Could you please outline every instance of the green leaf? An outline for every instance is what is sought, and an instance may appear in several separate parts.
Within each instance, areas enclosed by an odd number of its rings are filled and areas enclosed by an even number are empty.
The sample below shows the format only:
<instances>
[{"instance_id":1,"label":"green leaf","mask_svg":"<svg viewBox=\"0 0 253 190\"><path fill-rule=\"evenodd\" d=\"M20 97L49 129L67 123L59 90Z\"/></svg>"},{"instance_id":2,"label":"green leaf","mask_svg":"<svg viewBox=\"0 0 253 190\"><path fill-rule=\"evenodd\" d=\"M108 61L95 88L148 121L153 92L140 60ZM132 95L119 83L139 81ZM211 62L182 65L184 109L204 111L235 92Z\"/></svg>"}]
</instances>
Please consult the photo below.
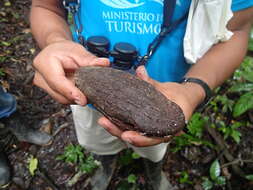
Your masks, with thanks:
<instances>
[{"instance_id":1,"label":"green leaf","mask_svg":"<svg viewBox=\"0 0 253 190\"><path fill-rule=\"evenodd\" d=\"M250 72L245 72L243 76L244 79L250 82L253 82L253 72L252 71Z\"/></svg>"},{"instance_id":2,"label":"green leaf","mask_svg":"<svg viewBox=\"0 0 253 190\"><path fill-rule=\"evenodd\" d=\"M248 81L253 82L253 58L251 57L246 57L243 62L242 69L243 72L242 75L243 78Z\"/></svg>"},{"instance_id":3,"label":"green leaf","mask_svg":"<svg viewBox=\"0 0 253 190\"><path fill-rule=\"evenodd\" d=\"M235 141L238 145L239 144L241 139L240 140L241 134L239 131L233 130L231 136Z\"/></svg>"},{"instance_id":4,"label":"green leaf","mask_svg":"<svg viewBox=\"0 0 253 190\"><path fill-rule=\"evenodd\" d=\"M11 43L10 42L2 41L0 42L3 46L7 46L7 47L11 45Z\"/></svg>"},{"instance_id":5,"label":"green leaf","mask_svg":"<svg viewBox=\"0 0 253 190\"><path fill-rule=\"evenodd\" d=\"M251 83L241 83L234 85L227 91L230 92L248 92L253 90L253 84Z\"/></svg>"},{"instance_id":6,"label":"green leaf","mask_svg":"<svg viewBox=\"0 0 253 190\"><path fill-rule=\"evenodd\" d=\"M204 178L204 182L202 184L203 189L206 190L211 190L212 189L214 185L212 181L211 182L208 178Z\"/></svg>"},{"instance_id":7,"label":"green leaf","mask_svg":"<svg viewBox=\"0 0 253 190\"><path fill-rule=\"evenodd\" d=\"M3 68L0 68L0 76L4 77L5 76L5 72ZM1 62L1 61L0 60L0 62Z\"/></svg>"},{"instance_id":8,"label":"green leaf","mask_svg":"<svg viewBox=\"0 0 253 190\"><path fill-rule=\"evenodd\" d=\"M229 99L226 95L219 95L216 97L216 101L221 103L222 105L222 112L225 113L228 111L231 111L232 113L233 104L234 106L234 101Z\"/></svg>"},{"instance_id":9,"label":"green leaf","mask_svg":"<svg viewBox=\"0 0 253 190\"><path fill-rule=\"evenodd\" d=\"M133 160L132 153L133 153L131 149L127 149L121 156L120 154L119 161L120 165L124 165L124 166L128 165L133 162Z\"/></svg>"},{"instance_id":10,"label":"green leaf","mask_svg":"<svg viewBox=\"0 0 253 190\"><path fill-rule=\"evenodd\" d=\"M219 160L215 160L212 164L210 168L210 175L211 179L215 181L220 175L221 174L221 170L220 165L218 161Z\"/></svg>"},{"instance_id":11,"label":"green leaf","mask_svg":"<svg viewBox=\"0 0 253 190\"><path fill-rule=\"evenodd\" d=\"M253 58L248 56L248 57L245 58L239 69L237 69L234 73L234 77L232 77L236 80L240 80L239 81L242 79L252 82L253 82Z\"/></svg>"},{"instance_id":12,"label":"green leaf","mask_svg":"<svg viewBox=\"0 0 253 190\"><path fill-rule=\"evenodd\" d=\"M251 181L253 181L253 174L245 176L246 178L247 179Z\"/></svg>"},{"instance_id":13,"label":"green leaf","mask_svg":"<svg viewBox=\"0 0 253 190\"><path fill-rule=\"evenodd\" d=\"M132 184L129 183L125 180L122 181L120 181L116 188L118 190L131 190L132 186L131 188Z\"/></svg>"},{"instance_id":14,"label":"green leaf","mask_svg":"<svg viewBox=\"0 0 253 190\"><path fill-rule=\"evenodd\" d=\"M84 162L85 163L80 163L81 165L80 164L80 169L82 172L90 174L91 173L97 168L99 167L100 163L96 160L94 159L92 155L91 155L89 156L88 156Z\"/></svg>"},{"instance_id":15,"label":"green leaf","mask_svg":"<svg viewBox=\"0 0 253 190\"><path fill-rule=\"evenodd\" d=\"M33 156L31 156L31 158L29 160L29 171L32 176L34 176L36 169L37 171L38 163L38 159L37 158L33 158Z\"/></svg>"},{"instance_id":16,"label":"green leaf","mask_svg":"<svg viewBox=\"0 0 253 190\"><path fill-rule=\"evenodd\" d=\"M217 185L225 185L226 183L226 178L223 176L219 176L215 181Z\"/></svg>"},{"instance_id":17,"label":"green leaf","mask_svg":"<svg viewBox=\"0 0 253 190\"><path fill-rule=\"evenodd\" d=\"M248 110L253 108L253 92L249 92L247 93L240 97L240 98L236 104L235 104L233 112L233 116L236 117L237 117L248 111Z\"/></svg>"},{"instance_id":18,"label":"green leaf","mask_svg":"<svg viewBox=\"0 0 253 190\"><path fill-rule=\"evenodd\" d=\"M187 128L189 131L189 133L196 137L200 137L199 138L202 136L203 130L207 120L207 118L203 117L202 116L200 113L195 113L191 118L191 119L188 124L187 127Z\"/></svg>"},{"instance_id":19,"label":"green leaf","mask_svg":"<svg viewBox=\"0 0 253 190\"><path fill-rule=\"evenodd\" d=\"M188 172L184 171L182 172L181 173L181 177L180 175L179 181L181 184L184 183L192 184L193 183L189 180L189 176Z\"/></svg>"},{"instance_id":20,"label":"green leaf","mask_svg":"<svg viewBox=\"0 0 253 190\"><path fill-rule=\"evenodd\" d=\"M128 183L130 183L135 184L137 180L137 178L134 174L130 174L127 179Z\"/></svg>"},{"instance_id":21,"label":"green leaf","mask_svg":"<svg viewBox=\"0 0 253 190\"><path fill-rule=\"evenodd\" d=\"M64 161L65 160L65 156L63 155L58 155L56 158L57 161L61 160Z\"/></svg>"},{"instance_id":22,"label":"green leaf","mask_svg":"<svg viewBox=\"0 0 253 190\"><path fill-rule=\"evenodd\" d=\"M140 157L140 155L134 152L132 154L132 158L135 159L139 159Z\"/></svg>"}]
</instances>

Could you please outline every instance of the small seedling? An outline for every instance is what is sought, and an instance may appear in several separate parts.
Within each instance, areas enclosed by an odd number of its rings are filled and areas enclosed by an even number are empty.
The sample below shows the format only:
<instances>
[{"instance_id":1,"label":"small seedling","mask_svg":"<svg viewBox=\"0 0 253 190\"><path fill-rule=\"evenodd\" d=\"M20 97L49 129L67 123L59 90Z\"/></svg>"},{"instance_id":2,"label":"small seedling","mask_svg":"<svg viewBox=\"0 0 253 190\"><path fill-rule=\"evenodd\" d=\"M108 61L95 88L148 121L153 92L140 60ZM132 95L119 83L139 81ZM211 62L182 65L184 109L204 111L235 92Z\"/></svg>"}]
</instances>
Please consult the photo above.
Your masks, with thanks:
<instances>
[{"instance_id":1,"label":"small seedling","mask_svg":"<svg viewBox=\"0 0 253 190\"><path fill-rule=\"evenodd\" d=\"M134 162L134 160L139 159L140 157L140 155L139 155L131 150L132 149L129 149L125 150L123 154L119 157L119 164L123 166L129 165L130 164Z\"/></svg>"},{"instance_id":2,"label":"small seedling","mask_svg":"<svg viewBox=\"0 0 253 190\"><path fill-rule=\"evenodd\" d=\"M96 160L94 159L92 155L87 155L85 152L84 148L79 145L72 145L72 144L66 147L65 146L65 150L63 154L58 156L56 159L57 160L62 160L70 164L74 164L78 166L77 167L81 172L89 174L93 172L95 169L99 167L100 163Z\"/></svg>"},{"instance_id":3,"label":"small seedling","mask_svg":"<svg viewBox=\"0 0 253 190\"><path fill-rule=\"evenodd\" d=\"M203 117L200 113L195 113L192 117L187 126L188 133L177 136L173 138L173 140L175 143L175 148L174 146L171 150L172 152L176 152L180 150L186 146L195 145L205 145L211 148L215 147L214 146L213 144L207 141L202 139L204 128L205 125L208 119L207 117Z\"/></svg>"},{"instance_id":4,"label":"small seedling","mask_svg":"<svg viewBox=\"0 0 253 190\"><path fill-rule=\"evenodd\" d=\"M191 180L190 181L188 172L184 171L182 172L181 173L181 177L180 175L179 181L182 185L184 183L189 184L193 184Z\"/></svg>"},{"instance_id":5,"label":"small seedling","mask_svg":"<svg viewBox=\"0 0 253 190\"><path fill-rule=\"evenodd\" d=\"M220 125L218 129L220 131L223 133L225 141L228 137L231 137L238 145L240 142L242 134L237 130L237 129L242 126L242 123L238 122L233 122L231 126L227 126L223 121L219 121L219 125Z\"/></svg>"},{"instance_id":6,"label":"small seedling","mask_svg":"<svg viewBox=\"0 0 253 190\"><path fill-rule=\"evenodd\" d=\"M204 190L210 190L215 187L221 187L225 185L226 184L226 180L224 176L221 176L221 168L218 160L215 160L212 164L209 170L210 179L209 177L204 177L202 178L203 180L202 186Z\"/></svg>"},{"instance_id":7,"label":"small seedling","mask_svg":"<svg viewBox=\"0 0 253 190\"><path fill-rule=\"evenodd\" d=\"M117 190L140 190L139 186L138 188L137 180L137 176L133 174L130 174L128 177L120 182L117 187Z\"/></svg>"}]
</instances>

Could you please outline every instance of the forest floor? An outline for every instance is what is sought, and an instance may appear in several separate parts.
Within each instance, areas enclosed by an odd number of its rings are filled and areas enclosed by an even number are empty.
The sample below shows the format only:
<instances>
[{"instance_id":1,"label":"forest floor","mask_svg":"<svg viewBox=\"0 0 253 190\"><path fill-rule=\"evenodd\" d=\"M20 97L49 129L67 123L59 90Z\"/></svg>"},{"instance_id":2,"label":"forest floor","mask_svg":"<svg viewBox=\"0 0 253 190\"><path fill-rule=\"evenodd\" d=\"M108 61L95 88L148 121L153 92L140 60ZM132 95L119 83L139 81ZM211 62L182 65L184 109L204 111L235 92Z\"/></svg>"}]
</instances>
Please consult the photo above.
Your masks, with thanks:
<instances>
[{"instance_id":1,"label":"forest floor","mask_svg":"<svg viewBox=\"0 0 253 190\"><path fill-rule=\"evenodd\" d=\"M57 156L63 154L66 146L71 144L78 145L71 115L71 111L68 106L64 106L57 103L41 90L32 84L34 72L32 66L32 61L38 50L30 32L28 19L30 3L30 0L2 0L0 3L0 72L0 82L8 92L12 93L17 99L19 112L23 114L26 118L26 123L30 127L50 133L53 137L53 141L50 145L44 146L37 146L23 142L19 142L10 133L1 138L9 144L6 149L12 168L12 182L3 189L14 190L23 190L27 189L32 190L71 190L90 189L89 180L89 175L85 174L81 175L72 185L68 183L78 172L76 166L60 160L56 160ZM171 183L179 190L202 190L202 176L209 176L209 171L210 163L223 154L217 155L217 151L203 146L199 147L197 144L194 146L189 146L175 153L168 151L165 159L164 170ZM141 160L129 158L129 151L122 152L122 158L125 158L125 164L121 164L117 169L110 185L109 190L145 189L147 185L145 179L141 165ZM215 188L233 190L239 189L246 190L253 190L253 183L244 179L239 177L241 169L237 170L229 167L222 167L222 173L229 181L226 186ZM253 136L252 127L251 130L246 129L241 131L243 141L238 146L233 143L229 144L227 151L232 155L232 160L239 155L243 156L247 153L249 160L253 158L252 154L253 150L252 143ZM39 161L34 176L29 170L29 164L34 157ZM219 135L212 131L209 131L209 135L210 141L220 141ZM251 162L247 165L242 165L247 172L253 174L253 167ZM131 182L127 179L131 173L137 178ZM223 142L218 145L222 146Z\"/></svg>"}]
</instances>

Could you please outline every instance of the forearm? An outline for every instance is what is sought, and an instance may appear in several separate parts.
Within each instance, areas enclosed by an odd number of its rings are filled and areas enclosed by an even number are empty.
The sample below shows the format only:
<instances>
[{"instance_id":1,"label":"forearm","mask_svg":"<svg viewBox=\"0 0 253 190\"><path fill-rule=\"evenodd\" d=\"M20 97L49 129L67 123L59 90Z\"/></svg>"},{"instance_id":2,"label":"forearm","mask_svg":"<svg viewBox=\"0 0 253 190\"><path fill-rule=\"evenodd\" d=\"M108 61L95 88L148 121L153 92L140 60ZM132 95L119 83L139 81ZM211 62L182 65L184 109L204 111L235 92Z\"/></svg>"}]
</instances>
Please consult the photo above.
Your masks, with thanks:
<instances>
[{"instance_id":1,"label":"forearm","mask_svg":"<svg viewBox=\"0 0 253 190\"><path fill-rule=\"evenodd\" d=\"M241 31L236 31L233 36L229 41L222 43L217 44L206 53L196 64L192 66L188 73L185 75L188 77L194 77L199 78L205 81L212 89L216 87L226 80L234 71L238 67L242 61L247 51L248 40L249 32L249 26L248 29Z\"/></svg>"},{"instance_id":2,"label":"forearm","mask_svg":"<svg viewBox=\"0 0 253 190\"><path fill-rule=\"evenodd\" d=\"M52 43L59 41L66 40L70 40L72 39L70 30L68 25L64 17L64 12L59 5L58 2L53 0L49 1L37 0L33 0L32 2L32 6L31 10L30 19L32 33L37 42L41 49Z\"/></svg>"},{"instance_id":3,"label":"forearm","mask_svg":"<svg viewBox=\"0 0 253 190\"><path fill-rule=\"evenodd\" d=\"M247 50L249 35L250 27L250 23L241 30L234 31L234 35L230 40L226 42L220 43L214 46L194 65L190 69L187 73L185 77L192 77L201 79L209 85L211 89L213 89L221 84L228 78L229 78L236 68L238 68L246 54ZM193 94L192 99L194 105L198 105L203 100L205 96L205 92L199 85L191 83L186 84L189 88L189 94Z\"/></svg>"}]
</instances>

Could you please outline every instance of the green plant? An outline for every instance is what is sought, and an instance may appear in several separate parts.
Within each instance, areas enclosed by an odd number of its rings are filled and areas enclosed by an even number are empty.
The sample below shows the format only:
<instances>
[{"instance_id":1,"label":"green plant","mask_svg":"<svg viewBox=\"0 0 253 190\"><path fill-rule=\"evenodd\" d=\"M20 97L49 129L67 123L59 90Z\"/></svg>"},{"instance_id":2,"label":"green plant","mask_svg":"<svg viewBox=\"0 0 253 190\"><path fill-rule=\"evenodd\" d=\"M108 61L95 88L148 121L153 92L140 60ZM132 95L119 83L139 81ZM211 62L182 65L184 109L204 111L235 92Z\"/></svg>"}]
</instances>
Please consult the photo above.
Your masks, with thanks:
<instances>
[{"instance_id":1,"label":"green plant","mask_svg":"<svg viewBox=\"0 0 253 190\"><path fill-rule=\"evenodd\" d=\"M228 90L228 92L233 93L237 93L240 97L238 101L235 104L233 108L233 117L237 117L243 114L248 111L248 110L253 109L253 58L251 57L246 57L243 62L240 68L235 71L234 78L236 83Z\"/></svg>"},{"instance_id":2,"label":"green plant","mask_svg":"<svg viewBox=\"0 0 253 190\"><path fill-rule=\"evenodd\" d=\"M65 147L64 153L61 155L57 156L56 160L62 160L70 164L75 164L81 172L86 173L92 173L95 169L99 167L100 163L94 159L92 155L86 155L84 151L84 148L79 145L72 145L72 144Z\"/></svg>"},{"instance_id":3,"label":"green plant","mask_svg":"<svg viewBox=\"0 0 253 190\"><path fill-rule=\"evenodd\" d=\"M10 42L4 41L0 41L0 44L3 46L8 47L12 45Z\"/></svg>"},{"instance_id":4,"label":"green plant","mask_svg":"<svg viewBox=\"0 0 253 190\"><path fill-rule=\"evenodd\" d=\"M245 176L245 178L251 181L253 181L253 174Z\"/></svg>"},{"instance_id":5,"label":"green plant","mask_svg":"<svg viewBox=\"0 0 253 190\"><path fill-rule=\"evenodd\" d=\"M137 178L134 174L130 174L127 179L128 183L136 184Z\"/></svg>"},{"instance_id":6,"label":"green plant","mask_svg":"<svg viewBox=\"0 0 253 190\"><path fill-rule=\"evenodd\" d=\"M208 177L204 177L202 178L203 180L202 186L204 190L211 190L213 187L218 186L220 187L225 185L226 183L226 178L223 176L221 176L221 168L218 160L215 160L211 165L209 172L210 178Z\"/></svg>"},{"instance_id":7,"label":"green plant","mask_svg":"<svg viewBox=\"0 0 253 190\"><path fill-rule=\"evenodd\" d=\"M184 171L182 172L181 172L180 176L179 181L181 184L184 183L189 184L193 184L192 181L190 181L188 172Z\"/></svg>"},{"instance_id":8,"label":"green plant","mask_svg":"<svg viewBox=\"0 0 253 190\"><path fill-rule=\"evenodd\" d=\"M130 174L127 178L121 181L117 186L117 190L140 190L139 186L138 188L137 179L138 179L136 175L132 174Z\"/></svg>"},{"instance_id":9,"label":"green plant","mask_svg":"<svg viewBox=\"0 0 253 190\"><path fill-rule=\"evenodd\" d=\"M65 147L63 155L57 156L56 160L62 160L68 163L76 164L78 162L83 162L84 158L83 147L82 147L79 145L74 145L72 144Z\"/></svg>"},{"instance_id":10,"label":"green plant","mask_svg":"<svg viewBox=\"0 0 253 190\"><path fill-rule=\"evenodd\" d=\"M199 113L195 113L191 118L191 119L186 127L187 127L188 132L179 136L174 137L173 140L173 141L175 145L171 150L172 152L176 152L182 149L183 147L191 145L205 145L210 147L211 148L215 147L208 141L202 139L204 128L205 125L208 120L208 117L204 117Z\"/></svg>"},{"instance_id":11,"label":"green plant","mask_svg":"<svg viewBox=\"0 0 253 190\"><path fill-rule=\"evenodd\" d=\"M225 141L228 137L230 137L238 144L239 144L241 139L241 135L242 135L237 129L242 126L242 123L238 122L233 122L231 126L227 126L223 121L219 121L219 126L218 130L222 132L224 136Z\"/></svg>"},{"instance_id":12,"label":"green plant","mask_svg":"<svg viewBox=\"0 0 253 190\"><path fill-rule=\"evenodd\" d=\"M252 92L248 92L242 95L235 105L233 112L233 116L236 117L237 117L243 114L248 111L248 110L253 109L253 90Z\"/></svg>"},{"instance_id":13,"label":"green plant","mask_svg":"<svg viewBox=\"0 0 253 190\"><path fill-rule=\"evenodd\" d=\"M225 113L229 112L233 112L234 100L229 99L226 95L217 95L214 100L214 102L219 103L221 104L222 108L222 112Z\"/></svg>"},{"instance_id":14,"label":"green plant","mask_svg":"<svg viewBox=\"0 0 253 190\"><path fill-rule=\"evenodd\" d=\"M0 76L4 77L6 74L3 68L0 68ZM1 59L0 61L1 63Z\"/></svg>"},{"instance_id":15,"label":"green plant","mask_svg":"<svg viewBox=\"0 0 253 190\"><path fill-rule=\"evenodd\" d=\"M85 160L81 163L80 164L80 170L84 173L88 173L88 174L93 172L95 169L99 167L100 163L94 159L92 155L88 155L90 156L87 156Z\"/></svg>"},{"instance_id":16,"label":"green plant","mask_svg":"<svg viewBox=\"0 0 253 190\"><path fill-rule=\"evenodd\" d=\"M134 160L138 159L141 157L136 153L131 150L133 149L128 149L124 151L123 154L120 155L119 160L119 164L123 166L129 165L130 164L134 162Z\"/></svg>"}]
</instances>

